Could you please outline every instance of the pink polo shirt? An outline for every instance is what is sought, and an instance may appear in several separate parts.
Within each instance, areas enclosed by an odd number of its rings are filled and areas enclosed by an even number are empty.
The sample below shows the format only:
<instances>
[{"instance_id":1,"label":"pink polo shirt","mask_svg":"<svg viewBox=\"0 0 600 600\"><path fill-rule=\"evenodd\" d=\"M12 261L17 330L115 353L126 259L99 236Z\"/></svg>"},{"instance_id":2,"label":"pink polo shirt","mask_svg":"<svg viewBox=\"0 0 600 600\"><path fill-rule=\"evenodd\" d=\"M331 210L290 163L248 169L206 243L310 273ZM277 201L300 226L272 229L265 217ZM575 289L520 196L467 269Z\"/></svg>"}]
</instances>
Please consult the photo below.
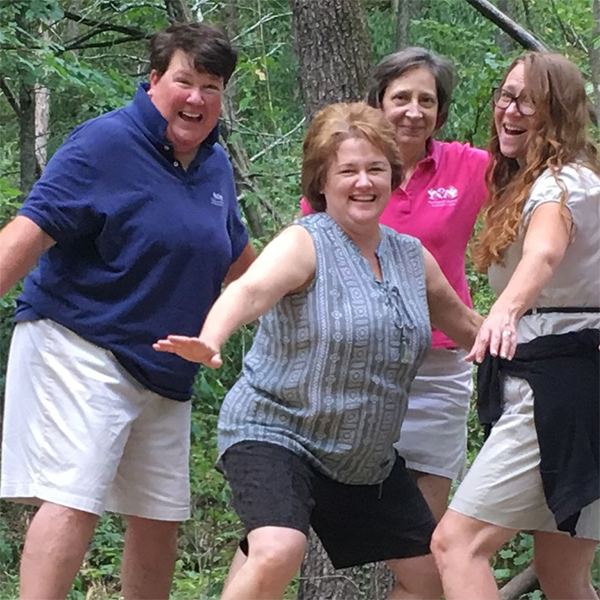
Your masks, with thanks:
<instances>
[{"instance_id":1,"label":"pink polo shirt","mask_svg":"<svg viewBox=\"0 0 600 600\"><path fill-rule=\"evenodd\" d=\"M398 231L418 238L434 257L451 285L466 305L472 305L465 273L465 252L478 214L487 196L485 177L489 156L487 152L458 142L441 142L432 139L428 145L428 155L419 162L405 189L398 188L393 191L389 202L381 216L380 222ZM457 345L439 331L434 329L432 347L437 348L451 348ZM302 198L301 206L303 212L307 214L312 211L306 200Z\"/></svg>"}]
</instances>

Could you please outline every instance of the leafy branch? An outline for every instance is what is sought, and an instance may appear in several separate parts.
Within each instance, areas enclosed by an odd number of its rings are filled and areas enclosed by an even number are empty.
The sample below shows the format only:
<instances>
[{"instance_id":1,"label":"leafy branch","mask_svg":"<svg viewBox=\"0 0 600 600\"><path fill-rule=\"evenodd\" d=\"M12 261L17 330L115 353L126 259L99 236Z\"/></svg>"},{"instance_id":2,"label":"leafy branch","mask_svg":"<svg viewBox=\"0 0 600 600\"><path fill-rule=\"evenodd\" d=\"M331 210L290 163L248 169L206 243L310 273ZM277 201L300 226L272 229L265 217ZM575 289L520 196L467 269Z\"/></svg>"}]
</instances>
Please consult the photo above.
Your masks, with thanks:
<instances>
[{"instance_id":1,"label":"leafy branch","mask_svg":"<svg viewBox=\"0 0 600 600\"><path fill-rule=\"evenodd\" d=\"M106 31L113 31L125 34L131 36L145 35L145 32L135 27L125 26L109 22L108 20L98 20L90 19L69 11L64 11L64 17L70 20L90 27L98 33Z\"/></svg>"}]
</instances>

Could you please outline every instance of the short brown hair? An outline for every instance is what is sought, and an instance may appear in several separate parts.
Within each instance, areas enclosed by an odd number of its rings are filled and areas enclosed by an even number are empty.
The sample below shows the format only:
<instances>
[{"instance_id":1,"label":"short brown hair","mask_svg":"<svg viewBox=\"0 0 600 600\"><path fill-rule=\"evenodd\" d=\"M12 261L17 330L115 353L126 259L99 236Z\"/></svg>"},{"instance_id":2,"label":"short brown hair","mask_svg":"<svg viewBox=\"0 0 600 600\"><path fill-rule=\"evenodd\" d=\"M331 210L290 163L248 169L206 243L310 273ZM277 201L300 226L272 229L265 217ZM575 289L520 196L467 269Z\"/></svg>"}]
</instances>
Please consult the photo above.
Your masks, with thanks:
<instances>
[{"instance_id":1,"label":"short brown hair","mask_svg":"<svg viewBox=\"0 0 600 600\"><path fill-rule=\"evenodd\" d=\"M181 50L192 57L195 70L222 77L225 85L228 81L236 67L237 59L237 54L226 34L220 28L201 23L191 23L189 24L173 25L152 35L149 41L149 51L150 69L162 75L167 71L172 57L177 50Z\"/></svg>"},{"instance_id":2,"label":"short brown hair","mask_svg":"<svg viewBox=\"0 0 600 600\"><path fill-rule=\"evenodd\" d=\"M326 200L321 191L324 187L327 171L342 142L348 139L363 138L383 153L389 162L392 170L391 186L394 190L401 182L403 173L393 127L380 110L375 109L362 102L332 104L321 110L313 119L305 137L303 148L304 157L302 168L302 192L313 210L320 213L326 209Z\"/></svg>"},{"instance_id":3,"label":"short brown hair","mask_svg":"<svg viewBox=\"0 0 600 600\"><path fill-rule=\"evenodd\" d=\"M449 60L426 49L419 47L408 47L384 57L375 69L371 77L371 81L367 96L367 103L376 108L380 108L386 89L390 83L411 69L425 66L429 70L435 79L438 104L438 112L435 130L442 128L447 119L453 91L453 67Z\"/></svg>"}]
</instances>

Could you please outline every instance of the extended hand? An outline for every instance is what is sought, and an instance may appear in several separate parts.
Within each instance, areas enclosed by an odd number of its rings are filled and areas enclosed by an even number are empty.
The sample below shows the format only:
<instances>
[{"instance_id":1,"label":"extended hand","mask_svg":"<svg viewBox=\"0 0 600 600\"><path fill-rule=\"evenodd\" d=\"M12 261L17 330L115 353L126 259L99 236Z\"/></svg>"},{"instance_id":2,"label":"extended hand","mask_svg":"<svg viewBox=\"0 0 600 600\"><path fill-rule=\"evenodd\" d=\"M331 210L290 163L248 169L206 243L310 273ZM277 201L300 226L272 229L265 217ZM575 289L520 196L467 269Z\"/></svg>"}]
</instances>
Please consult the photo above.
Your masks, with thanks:
<instances>
[{"instance_id":1,"label":"extended hand","mask_svg":"<svg viewBox=\"0 0 600 600\"><path fill-rule=\"evenodd\" d=\"M159 340L152 345L155 351L173 353L189 361L203 364L208 367L213 368L219 368L222 364L222 360L220 354L219 349L202 341L200 338L175 335L170 335L165 339Z\"/></svg>"},{"instance_id":2,"label":"extended hand","mask_svg":"<svg viewBox=\"0 0 600 600\"><path fill-rule=\"evenodd\" d=\"M513 358L516 350L517 342L517 332L515 319L507 314L500 312L494 313L492 309L489 316L485 319L479 331L474 344L469 353L464 359L471 361L482 362L488 349L492 356L499 356L509 360Z\"/></svg>"}]
</instances>

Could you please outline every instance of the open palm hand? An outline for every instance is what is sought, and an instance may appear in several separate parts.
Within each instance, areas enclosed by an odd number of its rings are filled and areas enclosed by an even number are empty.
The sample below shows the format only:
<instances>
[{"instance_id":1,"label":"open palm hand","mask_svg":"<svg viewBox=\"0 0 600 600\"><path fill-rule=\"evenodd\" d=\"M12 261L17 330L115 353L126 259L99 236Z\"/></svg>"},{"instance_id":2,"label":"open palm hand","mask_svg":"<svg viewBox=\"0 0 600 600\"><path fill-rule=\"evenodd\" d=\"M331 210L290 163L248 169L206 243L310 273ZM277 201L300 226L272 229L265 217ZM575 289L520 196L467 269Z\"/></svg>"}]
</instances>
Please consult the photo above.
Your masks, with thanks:
<instances>
[{"instance_id":1,"label":"open palm hand","mask_svg":"<svg viewBox=\"0 0 600 600\"><path fill-rule=\"evenodd\" d=\"M206 343L197 337L191 337L175 335L169 335L167 338L159 340L152 345L155 351L173 353L189 361L200 363L211 368L219 368L222 364L222 360L218 348Z\"/></svg>"}]
</instances>

